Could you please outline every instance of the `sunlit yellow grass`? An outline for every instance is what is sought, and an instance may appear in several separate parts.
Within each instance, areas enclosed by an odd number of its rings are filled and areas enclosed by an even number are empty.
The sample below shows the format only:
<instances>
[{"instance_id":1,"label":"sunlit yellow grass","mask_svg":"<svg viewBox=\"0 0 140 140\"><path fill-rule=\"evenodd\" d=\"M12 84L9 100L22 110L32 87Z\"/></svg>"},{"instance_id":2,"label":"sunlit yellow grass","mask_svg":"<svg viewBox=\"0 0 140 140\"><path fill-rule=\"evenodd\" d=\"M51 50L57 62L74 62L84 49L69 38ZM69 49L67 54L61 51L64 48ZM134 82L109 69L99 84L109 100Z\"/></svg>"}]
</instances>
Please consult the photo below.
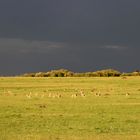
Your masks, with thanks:
<instances>
[{"instance_id":1,"label":"sunlit yellow grass","mask_svg":"<svg viewBox=\"0 0 140 140\"><path fill-rule=\"evenodd\" d=\"M24 139L39 139L43 140L50 139L76 139L91 140L89 139L102 140L106 139L113 140L131 140L140 139L140 77L127 77L127 79L122 79L121 77L113 78L73 78L75 77L67 78L29 78L15 77L17 78L10 77L6 78L2 77L0 79L0 139L6 140L17 139L21 140ZM86 96L82 96L83 93Z\"/></svg>"}]
</instances>

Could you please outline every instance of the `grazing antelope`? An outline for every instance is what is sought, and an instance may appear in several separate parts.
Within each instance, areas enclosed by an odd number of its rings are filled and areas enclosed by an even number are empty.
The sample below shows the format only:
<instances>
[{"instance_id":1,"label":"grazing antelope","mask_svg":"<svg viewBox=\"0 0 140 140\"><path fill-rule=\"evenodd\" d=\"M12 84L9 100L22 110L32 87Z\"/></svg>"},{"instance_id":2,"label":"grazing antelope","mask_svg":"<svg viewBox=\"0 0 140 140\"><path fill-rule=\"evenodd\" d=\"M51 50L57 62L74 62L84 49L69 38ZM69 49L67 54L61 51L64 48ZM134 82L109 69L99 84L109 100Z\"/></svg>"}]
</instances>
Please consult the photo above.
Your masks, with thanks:
<instances>
[{"instance_id":1,"label":"grazing antelope","mask_svg":"<svg viewBox=\"0 0 140 140\"><path fill-rule=\"evenodd\" d=\"M75 94L72 94L71 97L73 98L75 98L79 95Z\"/></svg>"},{"instance_id":2,"label":"grazing antelope","mask_svg":"<svg viewBox=\"0 0 140 140\"><path fill-rule=\"evenodd\" d=\"M128 96L131 94L129 93L127 93L124 95Z\"/></svg>"},{"instance_id":3,"label":"grazing antelope","mask_svg":"<svg viewBox=\"0 0 140 140\"><path fill-rule=\"evenodd\" d=\"M49 93L48 97L52 97L52 95L53 94Z\"/></svg>"},{"instance_id":4,"label":"grazing antelope","mask_svg":"<svg viewBox=\"0 0 140 140\"><path fill-rule=\"evenodd\" d=\"M81 97L85 97L85 93L84 95L83 91L81 91L80 94Z\"/></svg>"},{"instance_id":5,"label":"grazing antelope","mask_svg":"<svg viewBox=\"0 0 140 140\"><path fill-rule=\"evenodd\" d=\"M62 97L61 94L57 94L56 96L57 98L61 98Z\"/></svg>"},{"instance_id":6,"label":"grazing antelope","mask_svg":"<svg viewBox=\"0 0 140 140\"><path fill-rule=\"evenodd\" d=\"M79 95L82 97L84 97L87 96L83 93Z\"/></svg>"},{"instance_id":7,"label":"grazing antelope","mask_svg":"<svg viewBox=\"0 0 140 140\"><path fill-rule=\"evenodd\" d=\"M101 96L101 94L99 93L95 93L95 96Z\"/></svg>"},{"instance_id":8,"label":"grazing antelope","mask_svg":"<svg viewBox=\"0 0 140 140\"><path fill-rule=\"evenodd\" d=\"M90 92L94 92L98 89L94 88L90 90L92 91Z\"/></svg>"},{"instance_id":9,"label":"grazing antelope","mask_svg":"<svg viewBox=\"0 0 140 140\"><path fill-rule=\"evenodd\" d=\"M25 96L28 97L26 98L30 99L32 94L31 92Z\"/></svg>"}]
</instances>

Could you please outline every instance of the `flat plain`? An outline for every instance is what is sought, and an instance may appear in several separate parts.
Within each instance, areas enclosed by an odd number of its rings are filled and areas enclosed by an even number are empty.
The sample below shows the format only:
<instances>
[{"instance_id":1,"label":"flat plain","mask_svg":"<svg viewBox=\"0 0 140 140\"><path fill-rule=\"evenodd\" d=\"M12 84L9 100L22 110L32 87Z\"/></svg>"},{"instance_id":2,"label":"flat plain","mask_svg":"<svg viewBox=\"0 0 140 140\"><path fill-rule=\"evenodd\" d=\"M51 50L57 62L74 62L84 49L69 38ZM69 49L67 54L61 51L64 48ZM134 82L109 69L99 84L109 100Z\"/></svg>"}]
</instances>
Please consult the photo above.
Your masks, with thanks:
<instances>
[{"instance_id":1,"label":"flat plain","mask_svg":"<svg viewBox=\"0 0 140 140\"><path fill-rule=\"evenodd\" d=\"M119 77L93 78L88 77L86 78L78 77L54 78L50 77L40 78L7 77L6 77L1 77L0 80L0 140L62 140L113 140L140 140L140 77Z\"/></svg>"}]
</instances>

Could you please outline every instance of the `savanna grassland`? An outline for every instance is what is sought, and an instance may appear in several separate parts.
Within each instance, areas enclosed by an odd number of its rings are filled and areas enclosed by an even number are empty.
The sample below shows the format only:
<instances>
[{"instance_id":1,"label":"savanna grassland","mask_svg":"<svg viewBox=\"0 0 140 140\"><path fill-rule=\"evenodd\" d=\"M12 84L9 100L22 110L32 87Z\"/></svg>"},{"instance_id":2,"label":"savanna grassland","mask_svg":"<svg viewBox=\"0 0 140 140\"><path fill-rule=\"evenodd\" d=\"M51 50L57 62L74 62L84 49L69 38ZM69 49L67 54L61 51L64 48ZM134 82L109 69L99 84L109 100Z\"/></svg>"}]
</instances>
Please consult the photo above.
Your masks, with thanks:
<instances>
[{"instance_id":1,"label":"savanna grassland","mask_svg":"<svg viewBox=\"0 0 140 140\"><path fill-rule=\"evenodd\" d=\"M61 140L75 140L79 139L88 140L140 140L140 77L130 77L124 78L120 77L98 78L73 78L75 77L67 78L33 78L11 77L7 78L1 77L0 80L0 140Z\"/></svg>"}]
</instances>

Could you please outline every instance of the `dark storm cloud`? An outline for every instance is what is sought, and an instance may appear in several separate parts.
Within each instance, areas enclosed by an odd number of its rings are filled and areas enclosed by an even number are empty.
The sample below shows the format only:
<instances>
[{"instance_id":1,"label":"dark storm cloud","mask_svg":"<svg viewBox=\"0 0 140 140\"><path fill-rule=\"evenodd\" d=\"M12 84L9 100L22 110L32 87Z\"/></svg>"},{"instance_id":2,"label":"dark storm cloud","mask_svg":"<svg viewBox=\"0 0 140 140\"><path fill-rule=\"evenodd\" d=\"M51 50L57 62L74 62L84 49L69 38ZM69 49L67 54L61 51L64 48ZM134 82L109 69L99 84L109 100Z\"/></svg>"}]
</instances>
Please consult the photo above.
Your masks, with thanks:
<instances>
[{"instance_id":1,"label":"dark storm cloud","mask_svg":"<svg viewBox=\"0 0 140 140\"><path fill-rule=\"evenodd\" d=\"M140 29L140 1L136 0L64 0L26 0L22 1L18 0L0 0L0 62L5 64L0 66L1 72L6 74L23 72L28 71L42 71L55 68L60 68L62 67L77 71L86 71L111 67L116 68L122 71L128 71L140 68L139 63L140 41L139 43Z\"/></svg>"}]
</instances>

